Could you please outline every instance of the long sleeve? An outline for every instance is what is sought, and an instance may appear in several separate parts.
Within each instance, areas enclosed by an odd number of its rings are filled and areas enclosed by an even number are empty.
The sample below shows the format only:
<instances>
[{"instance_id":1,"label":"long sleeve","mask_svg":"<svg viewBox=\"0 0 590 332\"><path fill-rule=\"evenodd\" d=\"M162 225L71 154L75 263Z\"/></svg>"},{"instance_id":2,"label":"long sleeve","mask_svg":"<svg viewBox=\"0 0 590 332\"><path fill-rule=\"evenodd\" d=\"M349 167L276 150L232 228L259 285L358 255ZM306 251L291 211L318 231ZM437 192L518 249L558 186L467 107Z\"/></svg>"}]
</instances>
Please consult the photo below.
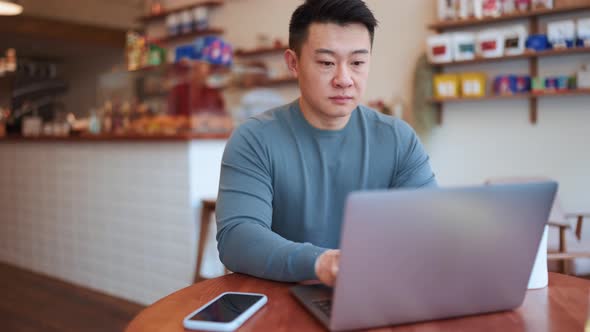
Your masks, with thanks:
<instances>
[{"instance_id":1,"label":"long sleeve","mask_svg":"<svg viewBox=\"0 0 590 332\"><path fill-rule=\"evenodd\" d=\"M227 145L222 159L220 183L216 212L217 216L217 236L220 259L228 269L258 277L281 281L302 281L316 278L314 267L316 259L326 249L315 246L309 243L299 243L287 240L272 230L273 192L270 157L266 146L261 138L260 127L253 131L251 127L259 125L256 120L251 120L235 131Z\"/></svg>"},{"instance_id":2,"label":"long sleeve","mask_svg":"<svg viewBox=\"0 0 590 332\"><path fill-rule=\"evenodd\" d=\"M396 173L393 179L392 188L410 187L412 188L429 187L433 187L437 186L436 179L430 165L429 157L415 132L408 124L402 121L397 121L396 137L397 141L397 157L398 164L396 168Z\"/></svg>"}]
</instances>

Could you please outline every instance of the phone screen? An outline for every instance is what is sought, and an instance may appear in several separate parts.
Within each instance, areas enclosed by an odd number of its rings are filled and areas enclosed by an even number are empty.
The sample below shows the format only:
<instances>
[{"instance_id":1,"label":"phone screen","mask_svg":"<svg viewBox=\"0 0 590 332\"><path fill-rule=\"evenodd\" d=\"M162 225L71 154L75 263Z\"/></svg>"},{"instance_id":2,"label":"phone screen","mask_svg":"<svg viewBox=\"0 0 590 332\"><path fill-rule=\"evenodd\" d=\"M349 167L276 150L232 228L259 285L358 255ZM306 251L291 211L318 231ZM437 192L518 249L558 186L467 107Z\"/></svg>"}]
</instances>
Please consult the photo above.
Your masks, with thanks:
<instances>
[{"instance_id":1,"label":"phone screen","mask_svg":"<svg viewBox=\"0 0 590 332\"><path fill-rule=\"evenodd\" d=\"M226 294L221 297L188 319L194 321L205 321L225 323L232 321L263 297L258 295L238 294Z\"/></svg>"}]
</instances>

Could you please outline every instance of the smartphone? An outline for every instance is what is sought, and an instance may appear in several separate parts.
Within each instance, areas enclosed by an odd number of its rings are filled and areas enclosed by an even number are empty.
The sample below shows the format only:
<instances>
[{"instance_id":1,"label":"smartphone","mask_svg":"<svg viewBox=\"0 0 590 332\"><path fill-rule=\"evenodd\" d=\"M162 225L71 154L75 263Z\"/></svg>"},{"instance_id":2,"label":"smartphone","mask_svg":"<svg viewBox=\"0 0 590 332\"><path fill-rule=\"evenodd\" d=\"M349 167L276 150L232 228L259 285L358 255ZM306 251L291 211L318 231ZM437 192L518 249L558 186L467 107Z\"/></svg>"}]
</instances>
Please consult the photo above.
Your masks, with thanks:
<instances>
[{"instance_id":1,"label":"smartphone","mask_svg":"<svg viewBox=\"0 0 590 332\"><path fill-rule=\"evenodd\" d=\"M183 324L186 329L213 331L233 331L243 324L249 318L267 302L267 297L262 294L253 293L225 292L215 298L203 306L193 312L184 318Z\"/></svg>"}]
</instances>

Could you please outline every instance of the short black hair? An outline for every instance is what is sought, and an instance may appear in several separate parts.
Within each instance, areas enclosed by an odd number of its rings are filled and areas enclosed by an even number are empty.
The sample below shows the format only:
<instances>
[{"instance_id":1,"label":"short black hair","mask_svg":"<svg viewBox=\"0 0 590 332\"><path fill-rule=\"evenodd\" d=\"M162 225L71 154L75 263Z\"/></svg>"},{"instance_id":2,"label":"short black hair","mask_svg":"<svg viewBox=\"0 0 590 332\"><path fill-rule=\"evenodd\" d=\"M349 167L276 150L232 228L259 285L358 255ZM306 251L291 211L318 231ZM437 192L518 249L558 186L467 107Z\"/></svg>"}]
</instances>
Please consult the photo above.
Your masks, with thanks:
<instances>
[{"instance_id":1,"label":"short black hair","mask_svg":"<svg viewBox=\"0 0 590 332\"><path fill-rule=\"evenodd\" d=\"M356 23L364 24L370 34L371 46L373 43L375 28L378 23L373 14L363 0L307 0L293 12L289 27L289 47L299 55L303 44L308 36L309 26L313 23L333 23L341 25Z\"/></svg>"}]
</instances>

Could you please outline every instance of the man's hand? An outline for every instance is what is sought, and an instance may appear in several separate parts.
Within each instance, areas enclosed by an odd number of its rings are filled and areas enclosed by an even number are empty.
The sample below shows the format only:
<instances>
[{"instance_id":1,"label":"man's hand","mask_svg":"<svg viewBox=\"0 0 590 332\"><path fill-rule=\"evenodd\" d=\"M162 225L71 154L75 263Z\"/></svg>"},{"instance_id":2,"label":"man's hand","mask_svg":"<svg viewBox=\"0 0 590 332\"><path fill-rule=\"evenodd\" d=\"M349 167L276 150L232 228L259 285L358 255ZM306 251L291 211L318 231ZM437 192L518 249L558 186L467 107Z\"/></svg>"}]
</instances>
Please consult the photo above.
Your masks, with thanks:
<instances>
[{"instance_id":1,"label":"man's hand","mask_svg":"<svg viewBox=\"0 0 590 332\"><path fill-rule=\"evenodd\" d=\"M315 263L315 272L319 280L324 284L328 286L333 287L339 270L340 250L328 250L320 255L317 259Z\"/></svg>"}]
</instances>

